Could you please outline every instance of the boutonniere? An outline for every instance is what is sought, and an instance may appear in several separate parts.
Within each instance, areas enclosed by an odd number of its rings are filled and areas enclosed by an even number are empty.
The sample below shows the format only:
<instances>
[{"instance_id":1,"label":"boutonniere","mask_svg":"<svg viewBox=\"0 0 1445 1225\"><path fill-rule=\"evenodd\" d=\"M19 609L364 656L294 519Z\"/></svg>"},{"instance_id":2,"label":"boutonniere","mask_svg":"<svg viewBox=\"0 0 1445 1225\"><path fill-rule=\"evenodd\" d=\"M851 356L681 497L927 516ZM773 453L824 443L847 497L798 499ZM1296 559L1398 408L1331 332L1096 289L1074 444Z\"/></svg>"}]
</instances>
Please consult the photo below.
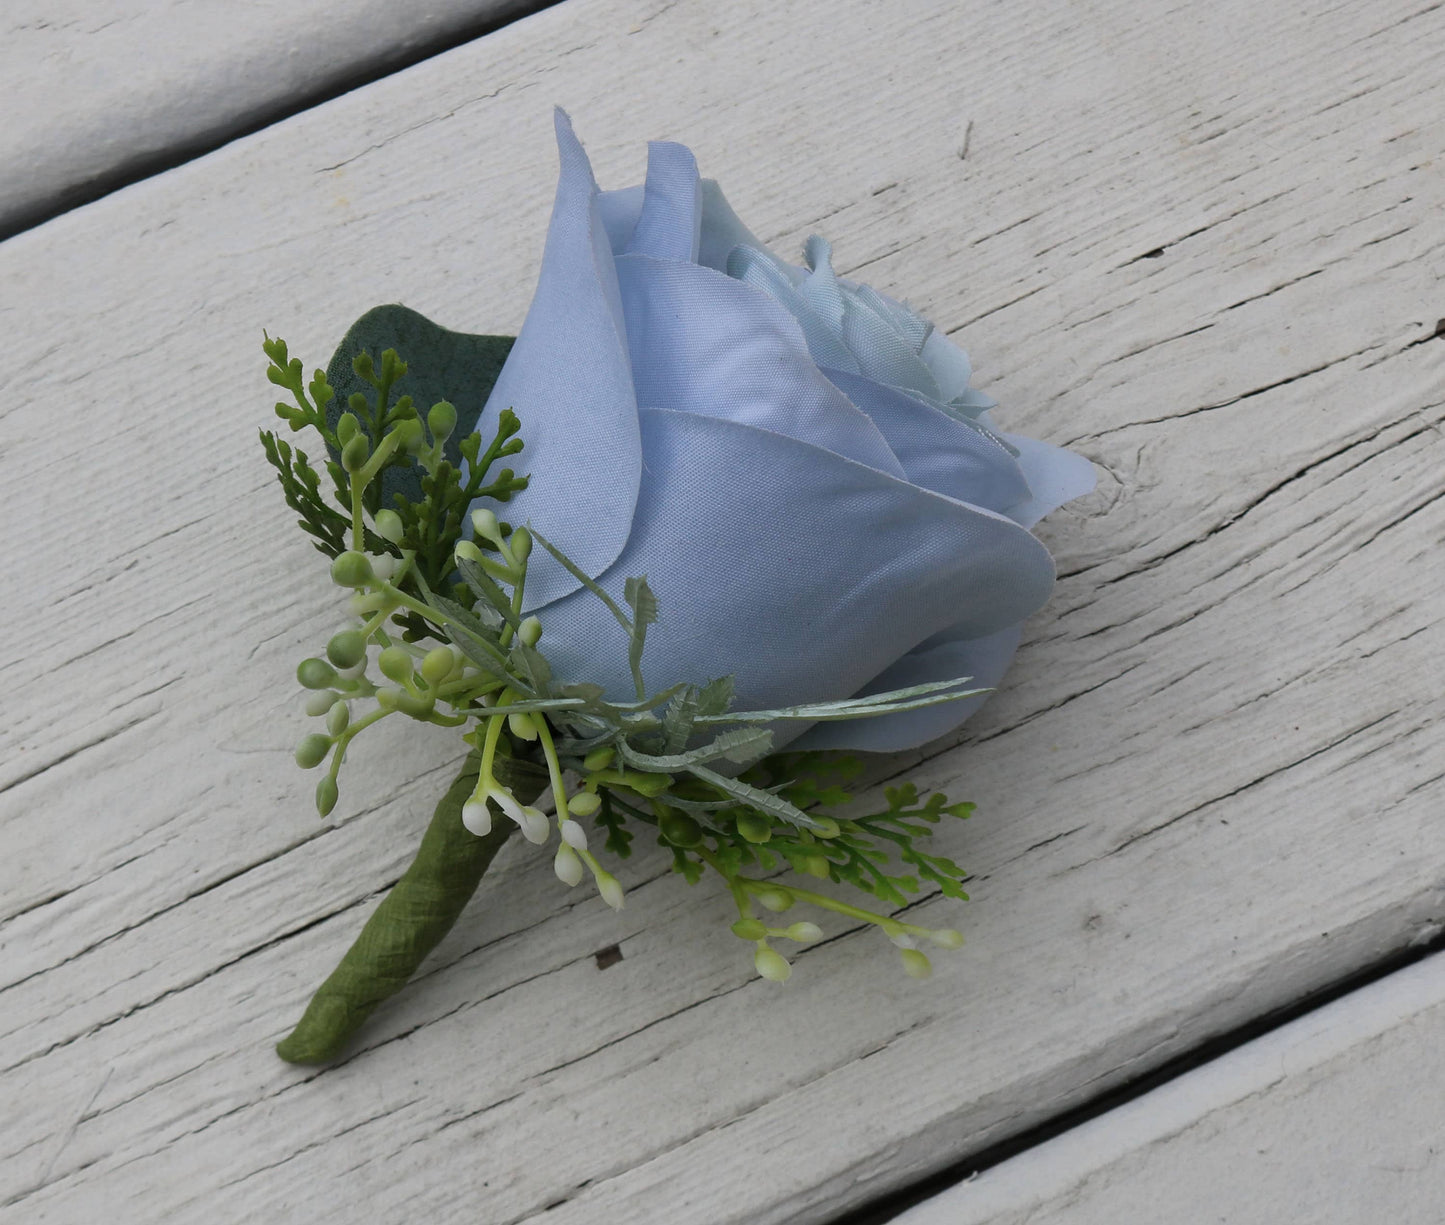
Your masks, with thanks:
<instances>
[{"instance_id":1,"label":"boutonniere","mask_svg":"<svg viewBox=\"0 0 1445 1225\"><path fill-rule=\"evenodd\" d=\"M789 978L788 948L820 939L827 914L873 924L898 947L908 975L928 975L927 948L957 948L963 936L894 917L920 887L963 898L961 867L927 849L933 827L972 808L906 785L888 790L881 811L844 810L852 764L825 750L889 751L920 744L958 725L1001 679L1024 622L1048 598L1053 562L1029 529L1046 512L1093 487L1090 464L1072 453L998 430L962 352L904 305L834 274L827 242L810 238L801 268L780 260L750 233L683 145L651 144L644 186L602 193L565 116L557 114L560 178L535 298L517 338L453 333L400 306L380 306L355 323L327 368L309 377L281 340L266 339L269 379L290 395L275 411L293 431L312 431L321 451L262 432L267 457L341 592L347 622L296 671L318 728L299 741L297 764L320 773L315 802L323 818L338 804L344 763L368 728L397 715L448 729L469 747L464 768L438 805L415 858L277 1051L290 1062L333 1059L375 1007L401 988L458 917L500 847L512 833L554 848L554 873L568 887L588 882L615 908L624 892L604 863L642 836L662 844L688 883L715 876L738 906L733 929L764 979Z\"/></svg>"}]
</instances>

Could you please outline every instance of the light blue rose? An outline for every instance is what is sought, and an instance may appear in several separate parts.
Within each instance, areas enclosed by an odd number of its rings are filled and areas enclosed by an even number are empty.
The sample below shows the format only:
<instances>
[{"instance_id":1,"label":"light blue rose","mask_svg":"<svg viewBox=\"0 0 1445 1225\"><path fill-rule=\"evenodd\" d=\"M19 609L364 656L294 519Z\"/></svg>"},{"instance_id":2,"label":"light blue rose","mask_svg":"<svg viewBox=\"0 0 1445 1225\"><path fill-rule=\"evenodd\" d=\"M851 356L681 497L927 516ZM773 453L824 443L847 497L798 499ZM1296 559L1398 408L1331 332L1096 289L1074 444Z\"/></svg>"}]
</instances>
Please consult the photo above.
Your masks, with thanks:
<instances>
[{"instance_id":1,"label":"light blue rose","mask_svg":"<svg viewBox=\"0 0 1445 1225\"><path fill-rule=\"evenodd\" d=\"M1053 582L1052 558L1028 528L1050 510L1094 487L1089 462L1069 452L995 430L962 352L901 304L833 275L827 244L810 239L807 269L784 264L749 232L681 144L652 143L645 186L602 193L565 115L557 113L560 176L536 297L489 402L491 415L510 405L521 418L531 484L508 511L514 522L530 521L617 599L627 576L646 574L661 606L648 637L644 668L651 690L732 674L739 709L765 709L959 677L996 686L1015 651L1022 622L1045 602ZM625 640L607 610L564 569L539 552L529 578L527 605L545 624L543 647L558 677L599 682L617 699L633 696ZM814 725L794 747L894 750L922 743L960 723L983 699L977 698L869 720Z\"/></svg>"}]
</instances>

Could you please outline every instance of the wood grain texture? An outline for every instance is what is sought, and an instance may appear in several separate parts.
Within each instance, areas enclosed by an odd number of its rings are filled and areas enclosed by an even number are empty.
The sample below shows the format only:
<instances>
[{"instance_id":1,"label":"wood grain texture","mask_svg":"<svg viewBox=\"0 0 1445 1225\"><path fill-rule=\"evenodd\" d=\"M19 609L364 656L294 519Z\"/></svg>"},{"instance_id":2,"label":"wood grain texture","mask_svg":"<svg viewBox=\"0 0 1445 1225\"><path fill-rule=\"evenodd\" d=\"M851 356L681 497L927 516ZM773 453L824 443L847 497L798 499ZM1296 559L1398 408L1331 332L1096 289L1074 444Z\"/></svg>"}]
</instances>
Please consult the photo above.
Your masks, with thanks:
<instances>
[{"instance_id":1,"label":"wood grain texture","mask_svg":"<svg viewBox=\"0 0 1445 1225\"><path fill-rule=\"evenodd\" d=\"M1313 1225L1354 1225L1371 1220L1398 1225L1437 1225L1445 1198L1445 1157L1440 1144L1442 1113L1438 1095L1428 1090L1445 1076L1445 958L1438 954L1293 1022L1130 1103L998 1166L896 1218L897 1225L1107 1225L1138 1221L1185 1225L1208 1221L1244 1225L1306 1220Z\"/></svg>"},{"instance_id":2,"label":"wood grain texture","mask_svg":"<svg viewBox=\"0 0 1445 1225\"><path fill-rule=\"evenodd\" d=\"M1430 339L1445 308L1439 74L1445 8L1395 0L1294 6L999 3L837 4L825 23L803 5L570 2L0 244L0 306L12 344L0 416L11 546L0 756L0 1097L1 1221L313 1219L816 1222L1024 1129L1409 942L1445 916L1440 587L1445 341ZM958 736L891 765L981 807L944 847L976 870L970 905L923 901L916 913L969 932L927 985L903 979L885 942L851 931L805 952L786 990L755 980L715 890L688 890L654 850L624 864L624 913L558 888L543 853L514 845L417 985L377 1014L364 1052L322 1074L282 1067L270 1050L401 866L460 753L447 736L397 731L349 768L336 824L318 824L290 752L301 726L290 670L336 623L333 589L276 496L254 438L272 399L258 350L263 325L315 363L367 306L397 299L452 327L504 331L521 321L535 273L554 178L549 106L568 105L607 186L640 179L643 137L685 138L757 232L790 254L815 229L832 238L841 270L909 300L968 346L1006 426L1078 447L1101 467L1101 490L1041 525L1062 575L1002 691ZM624 959L603 972L592 954L616 943Z\"/></svg>"},{"instance_id":3,"label":"wood grain texture","mask_svg":"<svg viewBox=\"0 0 1445 1225\"><path fill-rule=\"evenodd\" d=\"M0 80L6 85L6 122L0 126L0 235L13 232L168 161L178 161L262 122L277 118L371 74L379 74L437 48L542 6L535 0L434 0L422 6L376 0L245 0L111 0L102 6L82 0L9 0L0 14Z\"/></svg>"}]
</instances>

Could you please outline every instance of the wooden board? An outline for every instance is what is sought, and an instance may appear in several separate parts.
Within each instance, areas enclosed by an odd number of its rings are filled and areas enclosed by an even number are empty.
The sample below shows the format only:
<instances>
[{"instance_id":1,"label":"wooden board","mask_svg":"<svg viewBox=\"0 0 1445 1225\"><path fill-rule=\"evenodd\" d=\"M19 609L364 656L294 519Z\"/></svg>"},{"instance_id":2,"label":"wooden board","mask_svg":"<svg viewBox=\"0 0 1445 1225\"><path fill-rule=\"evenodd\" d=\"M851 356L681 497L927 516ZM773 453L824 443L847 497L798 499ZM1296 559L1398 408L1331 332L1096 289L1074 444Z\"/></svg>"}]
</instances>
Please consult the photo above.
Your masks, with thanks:
<instances>
[{"instance_id":1,"label":"wooden board","mask_svg":"<svg viewBox=\"0 0 1445 1225\"><path fill-rule=\"evenodd\" d=\"M251 0L243 6L221 0L111 0L102 6L82 0L9 0L0 16L0 78L7 94L6 123L0 126L0 235L8 234L135 177L196 155L238 133L270 121L355 83L543 6L544 0L434 0L424 6L357 0L339 4L316 0Z\"/></svg>"},{"instance_id":2,"label":"wooden board","mask_svg":"<svg viewBox=\"0 0 1445 1225\"><path fill-rule=\"evenodd\" d=\"M1440 548L1442 533L1442 234L1438 59L1445 9L1391 0L1279 10L1235 0L1214 7L923 3L892 11L850 0L821 22L797 5L570 2L0 244L0 310L11 340L1 423L10 547L0 740L0 1086L1 1220L450 1219L819 1222L1034 1124L1434 930L1444 910ZM549 105L568 105L608 186L640 178L643 137L685 138L758 233L789 254L815 229L833 238L841 270L905 297L967 344L1007 426L1078 447L1101 467L1100 492L1042 525L1062 575L1002 692L957 738L892 766L981 806L943 845L977 872L968 906L925 902L916 913L966 928L971 942L924 985L903 979L882 940L849 932L802 955L786 990L755 980L716 891L688 890L651 851L624 865L630 904L619 917L558 888L541 853L514 846L419 983L376 1018L362 1054L321 1074L281 1066L270 1049L403 863L458 751L444 734L398 733L351 770L337 822L318 825L289 752L302 725L290 671L336 624L333 590L276 496L254 438L272 399L258 350L263 325L315 362L366 306L398 299L454 327L515 327L530 294L554 176ZM601 971L592 954L616 943L624 960Z\"/></svg>"},{"instance_id":3,"label":"wooden board","mask_svg":"<svg viewBox=\"0 0 1445 1225\"><path fill-rule=\"evenodd\" d=\"M983 1174L896 1218L897 1225L1108 1225L1125 1220L1190 1225L1206 1220L1242 1225L1292 1221L1345 1225L1377 1220L1399 1225L1436 1225L1445 1199L1445 1157L1438 1142L1445 1115L1433 1086L1445 1075L1445 957L1439 956L1373 984Z\"/></svg>"}]
</instances>

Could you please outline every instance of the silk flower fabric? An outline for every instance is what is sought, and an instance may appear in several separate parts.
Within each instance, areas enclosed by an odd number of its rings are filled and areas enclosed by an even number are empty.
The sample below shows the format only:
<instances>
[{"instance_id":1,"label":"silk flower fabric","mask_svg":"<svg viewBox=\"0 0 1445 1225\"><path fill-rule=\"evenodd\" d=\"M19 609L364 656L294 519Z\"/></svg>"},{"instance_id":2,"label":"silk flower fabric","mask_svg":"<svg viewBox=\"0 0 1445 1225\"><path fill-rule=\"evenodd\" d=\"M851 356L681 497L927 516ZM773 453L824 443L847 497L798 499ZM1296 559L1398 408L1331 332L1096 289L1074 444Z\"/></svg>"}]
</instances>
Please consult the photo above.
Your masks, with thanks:
<instances>
[{"instance_id":1,"label":"silk flower fabric","mask_svg":"<svg viewBox=\"0 0 1445 1225\"><path fill-rule=\"evenodd\" d=\"M833 276L821 239L810 242L811 271L787 266L751 235L682 145L653 142L644 187L601 193L565 113L558 111L559 181L536 296L487 406L490 414L511 406L521 419L529 483L507 516L535 526L620 602L626 576L646 575L661 609L648 634L642 667L650 690L732 674L739 709L768 709L965 676L976 687L996 685L1015 651L1023 620L1045 603L1053 582L1053 560L1028 529L1040 516L1094 486L1091 465L1068 451L995 431L986 413L990 400L968 387L967 357L901 305ZM600 683L615 700L633 697L625 635L601 602L547 555L536 554L529 577L526 608L543 619L543 649L559 679ZM972 713L982 697L867 720L778 726L777 746L895 751L938 737Z\"/></svg>"}]
</instances>

